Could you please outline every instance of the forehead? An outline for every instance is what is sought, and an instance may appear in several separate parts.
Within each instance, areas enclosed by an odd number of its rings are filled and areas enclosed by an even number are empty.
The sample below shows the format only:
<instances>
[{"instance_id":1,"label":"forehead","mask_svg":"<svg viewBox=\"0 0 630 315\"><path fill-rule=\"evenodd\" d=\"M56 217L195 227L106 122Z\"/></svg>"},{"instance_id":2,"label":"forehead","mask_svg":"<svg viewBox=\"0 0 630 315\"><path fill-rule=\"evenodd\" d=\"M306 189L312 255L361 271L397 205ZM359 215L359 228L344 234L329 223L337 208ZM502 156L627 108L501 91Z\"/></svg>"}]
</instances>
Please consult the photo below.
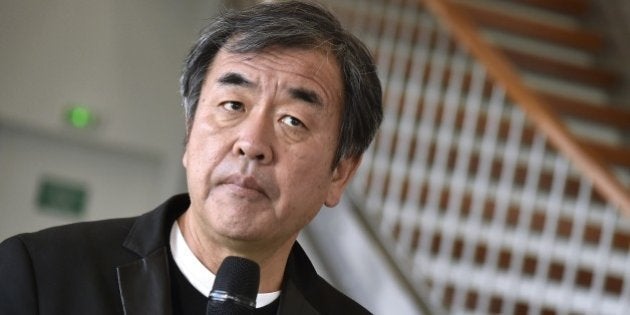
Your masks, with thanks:
<instances>
[{"instance_id":1,"label":"forehead","mask_svg":"<svg viewBox=\"0 0 630 315\"><path fill-rule=\"evenodd\" d=\"M252 83L252 88L257 89L272 86L280 92L298 89L312 91L320 97L324 105L340 105L342 100L343 88L341 72L339 65L334 55L324 50L316 50L288 48L269 48L259 52L237 53L222 48L218 52L208 70L205 84L215 84L222 77L229 73L239 74Z\"/></svg>"}]
</instances>

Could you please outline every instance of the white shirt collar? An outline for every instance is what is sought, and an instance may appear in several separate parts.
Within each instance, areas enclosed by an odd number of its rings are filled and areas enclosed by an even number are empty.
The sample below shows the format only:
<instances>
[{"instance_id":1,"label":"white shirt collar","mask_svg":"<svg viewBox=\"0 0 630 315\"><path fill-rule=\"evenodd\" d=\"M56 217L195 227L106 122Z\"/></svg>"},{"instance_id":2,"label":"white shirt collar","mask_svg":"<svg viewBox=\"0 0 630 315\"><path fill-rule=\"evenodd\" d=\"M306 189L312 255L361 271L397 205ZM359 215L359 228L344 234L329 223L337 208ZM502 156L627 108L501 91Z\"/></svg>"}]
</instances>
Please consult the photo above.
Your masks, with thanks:
<instances>
[{"instance_id":1,"label":"white shirt collar","mask_svg":"<svg viewBox=\"0 0 630 315\"><path fill-rule=\"evenodd\" d=\"M193 253L184 238L178 225L177 221L175 221L170 232L170 247L175 263L182 273L191 284L196 289L205 296L208 297L214 283L215 275L203 265ZM271 303L280 296L281 290L269 293L260 293L257 295L256 306L258 308L265 306Z\"/></svg>"}]
</instances>

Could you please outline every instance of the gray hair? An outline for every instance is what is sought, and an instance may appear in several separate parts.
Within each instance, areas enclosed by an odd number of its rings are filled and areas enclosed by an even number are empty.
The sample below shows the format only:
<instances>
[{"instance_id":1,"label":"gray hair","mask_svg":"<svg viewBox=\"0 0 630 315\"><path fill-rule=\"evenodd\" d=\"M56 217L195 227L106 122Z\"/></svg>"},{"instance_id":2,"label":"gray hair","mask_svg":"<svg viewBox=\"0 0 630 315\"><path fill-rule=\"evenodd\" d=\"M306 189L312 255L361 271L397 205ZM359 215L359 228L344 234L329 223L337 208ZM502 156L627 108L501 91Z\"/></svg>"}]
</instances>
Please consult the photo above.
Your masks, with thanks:
<instances>
[{"instance_id":1,"label":"gray hair","mask_svg":"<svg viewBox=\"0 0 630 315\"><path fill-rule=\"evenodd\" d=\"M215 56L222 47L234 53L258 52L270 47L297 48L323 50L332 53L340 66L344 88L339 140L333 162L334 168L342 158L360 157L370 144L382 120L383 115L381 86L371 54L362 42L343 28L338 20L328 11L318 4L298 1L285 1L272 3L261 3L241 11L227 11L202 30L200 37L187 56L180 81L181 85L182 103L185 111L187 130L186 143L192 126L203 82Z\"/></svg>"}]
</instances>

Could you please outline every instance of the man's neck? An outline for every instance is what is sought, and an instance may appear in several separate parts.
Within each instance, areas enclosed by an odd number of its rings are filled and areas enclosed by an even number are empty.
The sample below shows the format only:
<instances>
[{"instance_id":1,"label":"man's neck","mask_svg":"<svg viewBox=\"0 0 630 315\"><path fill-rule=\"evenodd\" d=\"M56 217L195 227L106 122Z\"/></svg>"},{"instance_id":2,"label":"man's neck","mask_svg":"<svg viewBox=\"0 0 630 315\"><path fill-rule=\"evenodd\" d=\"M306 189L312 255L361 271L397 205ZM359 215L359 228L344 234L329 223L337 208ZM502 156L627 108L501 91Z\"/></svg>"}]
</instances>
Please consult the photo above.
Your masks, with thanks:
<instances>
[{"instance_id":1,"label":"man's neck","mask_svg":"<svg viewBox=\"0 0 630 315\"><path fill-rule=\"evenodd\" d=\"M202 264L212 272L216 273L220 265L227 256L237 256L250 259L258 263L260 267L261 274L259 292L264 293L277 291L281 288L284 271L289 254L295 240L296 239L292 239L279 246L268 248L262 246L246 244L234 241L217 242L203 233L199 233L191 219L190 211L186 211L183 215L178 218L178 223L184 238L193 253Z\"/></svg>"}]
</instances>

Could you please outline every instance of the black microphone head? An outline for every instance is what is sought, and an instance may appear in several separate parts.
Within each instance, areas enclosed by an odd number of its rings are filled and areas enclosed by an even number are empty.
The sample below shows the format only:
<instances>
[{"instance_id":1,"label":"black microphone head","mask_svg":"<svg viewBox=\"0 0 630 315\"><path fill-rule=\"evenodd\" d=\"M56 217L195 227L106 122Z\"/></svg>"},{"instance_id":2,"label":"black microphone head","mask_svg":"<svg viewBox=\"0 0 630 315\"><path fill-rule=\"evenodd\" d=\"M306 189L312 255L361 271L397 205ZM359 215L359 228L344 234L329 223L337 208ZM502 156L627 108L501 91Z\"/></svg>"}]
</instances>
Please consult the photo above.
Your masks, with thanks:
<instances>
[{"instance_id":1,"label":"black microphone head","mask_svg":"<svg viewBox=\"0 0 630 315\"><path fill-rule=\"evenodd\" d=\"M255 309L256 298L258 291L260 276L260 270L259 265L255 262L245 258L233 256L229 256L224 259L217 272L214 284L209 299L207 307L207 314L222 314L231 315L252 314Z\"/></svg>"}]
</instances>

